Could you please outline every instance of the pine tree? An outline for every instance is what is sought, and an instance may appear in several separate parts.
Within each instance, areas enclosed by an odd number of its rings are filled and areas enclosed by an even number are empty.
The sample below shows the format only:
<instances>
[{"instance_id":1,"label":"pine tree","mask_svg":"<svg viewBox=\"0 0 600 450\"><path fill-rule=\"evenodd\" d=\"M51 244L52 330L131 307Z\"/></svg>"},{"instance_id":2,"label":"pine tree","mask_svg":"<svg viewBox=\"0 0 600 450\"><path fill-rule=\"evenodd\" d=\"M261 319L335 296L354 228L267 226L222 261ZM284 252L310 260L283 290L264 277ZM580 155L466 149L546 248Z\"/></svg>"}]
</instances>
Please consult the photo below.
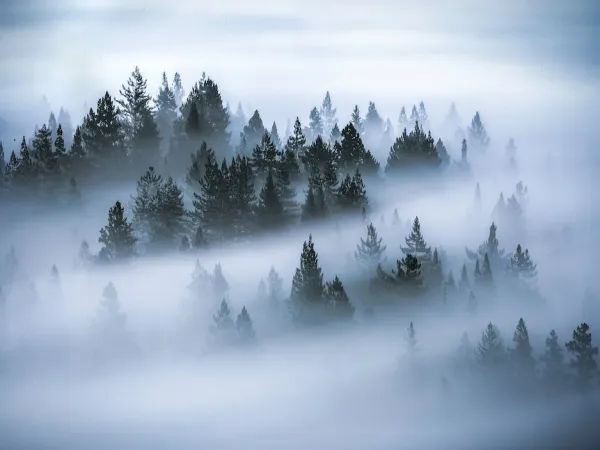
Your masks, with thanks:
<instances>
[{"instance_id":1,"label":"pine tree","mask_svg":"<svg viewBox=\"0 0 600 450\"><path fill-rule=\"evenodd\" d=\"M87 241L83 240L81 243L75 263L76 267L82 268L89 267L93 260L93 258L89 248Z\"/></svg>"},{"instance_id":2,"label":"pine tree","mask_svg":"<svg viewBox=\"0 0 600 450\"><path fill-rule=\"evenodd\" d=\"M260 144L262 138L266 131L258 110L255 110L252 116L249 120L247 125L244 127L243 132L245 139L246 144L248 149L253 149Z\"/></svg>"},{"instance_id":3,"label":"pine tree","mask_svg":"<svg viewBox=\"0 0 600 450\"><path fill-rule=\"evenodd\" d=\"M323 126L323 122L320 114L317 108L315 106L311 111L309 115L309 120L310 140L314 142L315 139L319 136L323 137L324 131Z\"/></svg>"},{"instance_id":4,"label":"pine tree","mask_svg":"<svg viewBox=\"0 0 600 450\"><path fill-rule=\"evenodd\" d=\"M337 274L332 281L326 283L324 296L328 306L331 315L334 320L347 320L352 319L355 309L351 303L342 283Z\"/></svg>"},{"instance_id":5,"label":"pine tree","mask_svg":"<svg viewBox=\"0 0 600 450\"><path fill-rule=\"evenodd\" d=\"M450 156L442 140L440 139L439 138L435 145L436 151L441 162L441 167L448 167L450 163Z\"/></svg>"},{"instance_id":6,"label":"pine tree","mask_svg":"<svg viewBox=\"0 0 600 450\"><path fill-rule=\"evenodd\" d=\"M269 171L264 185L259 195L258 214L259 221L264 228L275 228L281 226L284 221L284 208L276 185L274 179L272 171Z\"/></svg>"},{"instance_id":7,"label":"pine tree","mask_svg":"<svg viewBox=\"0 0 600 450\"><path fill-rule=\"evenodd\" d=\"M274 121L269 135L271 140L277 151L280 151L282 147L282 144L275 121Z\"/></svg>"},{"instance_id":8,"label":"pine tree","mask_svg":"<svg viewBox=\"0 0 600 450\"><path fill-rule=\"evenodd\" d=\"M474 252L467 248L466 253L469 259L473 260L478 259L483 259L487 253L492 269L499 270L497 271L504 269L505 263L504 250L499 249L499 242L496 235L497 229L495 223L492 223L489 229L488 239L478 247L477 252Z\"/></svg>"},{"instance_id":9,"label":"pine tree","mask_svg":"<svg viewBox=\"0 0 600 450\"><path fill-rule=\"evenodd\" d=\"M245 306L244 305L241 311L236 320L236 328L238 335L239 341L243 344L249 344L253 342L255 338L255 334L252 321Z\"/></svg>"},{"instance_id":10,"label":"pine tree","mask_svg":"<svg viewBox=\"0 0 600 450\"><path fill-rule=\"evenodd\" d=\"M223 206L233 218L230 223L237 238L242 239L249 235L255 227L256 215L255 206L256 208L255 181L250 161L245 157L238 155L235 159L235 164L232 160L229 173L229 197L230 201L224 201ZM223 168L222 172L225 173Z\"/></svg>"},{"instance_id":11,"label":"pine tree","mask_svg":"<svg viewBox=\"0 0 600 450\"><path fill-rule=\"evenodd\" d=\"M546 339L545 352L541 359L544 363L544 376L546 380L552 387L560 387L564 381L565 374L564 365L564 356L563 351L558 341L558 336L554 329L550 333Z\"/></svg>"},{"instance_id":12,"label":"pine tree","mask_svg":"<svg viewBox=\"0 0 600 450\"><path fill-rule=\"evenodd\" d=\"M295 216L297 212L296 191L291 181L290 174L286 165L280 163L276 174L276 178L275 182L278 194L284 209L285 214L289 217Z\"/></svg>"},{"instance_id":13,"label":"pine tree","mask_svg":"<svg viewBox=\"0 0 600 450\"><path fill-rule=\"evenodd\" d=\"M284 299L285 295L283 289L283 281L273 266L271 268L267 277L266 293L266 297L268 301L268 307L270 312L273 317L275 317L280 313L281 305Z\"/></svg>"},{"instance_id":14,"label":"pine tree","mask_svg":"<svg viewBox=\"0 0 600 450\"><path fill-rule=\"evenodd\" d=\"M98 350L101 356L107 359L112 359L132 345L128 335L126 326L127 316L121 309L121 304L119 300L117 291L112 283L108 283L103 290L102 297L97 310L96 319L94 324L99 342L99 346Z\"/></svg>"},{"instance_id":15,"label":"pine tree","mask_svg":"<svg viewBox=\"0 0 600 450\"><path fill-rule=\"evenodd\" d=\"M358 105L355 105L351 117L351 121L354 127L361 135L364 131L363 123L363 119L361 118L360 111Z\"/></svg>"},{"instance_id":16,"label":"pine tree","mask_svg":"<svg viewBox=\"0 0 600 450\"><path fill-rule=\"evenodd\" d=\"M45 124L36 131L32 144L32 149L34 158L39 161L42 166L42 170L49 171L53 171L55 168L55 164L56 160L53 153L52 131Z\"/></svg>"},{"instance_id":17,"label":"pine tree","mask_svg":"<svg viewBox=\"0 0 600 450\"><path fill-rule=\"evenodd\" d=\"M252 165L255 171L256 176L261 179L270 171L276 170L278 150L271 140L269 133L265 132L262 137L260 145L257 145L254 149L252 155Z\"/></svg>"},{"instance_id":18,"label":"pine tree","mask_svg":"<svg viewBox=\"0 0 600 450\"><path fill-rule=\"evenodd\" d=\"M469 144L473 147L479 151L484 152L486 151L490 140L488 136L484 125L481 119L479 112L476 112L468 129L469 140Z\"/></svg>"},{"instance_id":19,"label":"pine tree","mask_svg":"<svg viewBox=\"0 0 600 450\"><path fill-rule=\"evenodd\" d=\"M50 138L52 142L56 138L56 134L58 123L56 117L53 112L50 112L49 118L48 121L48 125L47 127L50 132Z\"/></svg>"},{"instance_id":20,"label":"pine tree","mask_svg":"<svg viewBox=\"0 0 600 450\"><path fill-rule=\"evenodd\" d=\"M426 134L419 125L417 121L413 130L409 133L405 130L395 141L390 150L385 171L388 173L394 173L405 170L412 167L434 169L440 166L441 161L436 148L434 140L430 132Z\"/></svg>"},{"instance_id":21,"label":"pine tree","mask_svg":"<svg viewBox=\"0 0 600 450\"><path fill-rule=\"evenodd\" d=\"M304 155L306 148L306 138L303 133L301 123L298 117L297 117L294 124L293 134L289 137L286 143L285 150L284 154L287 161L296 160L303 160ZM293 175L293 171L289 171Z\"/></svg>"},{"instance_id":22,"label":"pine tree","mask_svg":"<svg viewBox=\"0 0 600 450\"><path fill-rule=\"evenodd\" d=\"M322 105L320 111L320 116L322 120L323 124L323 134L326 138L326 136L331 136L334 128L337 124L337 120L336 115L337 110L333 107L329 91L327 91L323 100ZM334 142L335 140L331 141Z\"/></svg>"},{"instance_id":23,"label":"pine tree","mask_svg":"<svg viewBox=\"0 0 600 450\"><path fill-rule=\"evenodd\" d=\"M523 252L520 243L517 247L516 252L510 257L510 268L513 275L523 284L528 288L534 283L537 275L537 267L531 259L528 249Z\"/></svg>"},{"instance_id":24,"label":"pine tree","mask_svg":"<svg viewBox=\"0 0 600 450\"><path fill-rule=\"evenodd\" d=\"M153 227L157 221L158 205L158 194L162 187L163 181L162 176L155 172L154 167L150 166L148 170L141 176L137 183L136 196L132 197L133 203L133 224L137 231L141 234L142 238L151 238L153 231Z\"/></svg>"},{"instance_id":25,"label":"pine tree","mask_svg":"<svg viewBox=\"0 0 600 450\"><path fill-rule=\"evenodd\" d=\"M83 147L83 140L80 126L77 126L74 133L73 140L72 144L70 148L70 155L71 159L75 158L80 159L84 157L86 152Z\"/></svg>"},{"instance_id":26,"label":"pine tree","mask_svg":"<svg viewBox=\"0 0 600 450\"><path fill-rule=\"evenodd\" d=\"M503 365L506 359L506 353L504 345L497 328L490 322L485 330L482 334L481 342L478 344L477 355L478 362L482 368L492 371L497 370Z\"/></svg>"},{"instance_id":27,"label":"pine tree","mask_svg":"<svg viewBox=\"0 0 600 450\"><path fill-rule=\"evenodd\" d=\"M342 182L337 192L338 201L341 206L346 209L353 209L357 210L362 208L367 205L368 201L364 184L361 175L357 167L354 177L347 176Z\"/></svg>"},{"instance_id":28,"label":"pine tree","mask_svg":"<svg viewBox=\"0 0 600 450\"><path fill-rule=\"evenodd\" d=\"M185 92L182 84L182 80L180 74L176 72L173 79L171 89L173 92L176 103L178 107L182 105L183 99L185 95Z\"/></svg>"},{"instance_id":29,"label":"pine tree","mask_svg":"<svg viewBox=\"0 0 600 450\"><path fill-rule=\"evenodd\" d=\"M407 129L409 123L405 108L406 107L402 106L398 121L398 129L400 133L405 130Z\"/></svg>"},{"instance_id":30,"label":"pine tree","mask_svg":"<svg viewBox=\"0 0 600 450\"><path fill-rule=\"evenodd\" d=\"M420 122L422 123L425 128L427 128L427 125L429 121L429 118L425 108L424 102L422 100L419 105L419 110L418 114Z\"/></svg>"},{"instance_id":31,"label":"pine tree","mask_svg":"<svg viewBox=\"0 0 600 450\"><path fill-rule=\"evenodd\" d=\"M300 267L297 268L292 281L292 286L290 300L293 316L298 323L305 324L311 324L323 320L325 313L324 308L327 304L324 300L325 288L323 281L323 275L318 262L318 256L315 250L311 234L308 240L304 242L302 253L300 259Z\"/></svg>"},{"instance_id":32,"label":"pine tree","mask_svg":"<svg viewBox=\"0 0 600 450\"><path fill-rule=\"evenodd\" d=\"M492 271L489 258L486 252L484 256L483 262L481 268L481 272L477 279L478 283L488 287L492 285L493 281Z\"/></svg>"},{"instance_id":33,"label":"pine tree","mask_svg":"<svg viewBox=\"0 0 600 450\"><path fill-rule=\"evenodd\" d=\"M431 247L428 247L425 241L421 232L420 220L416 216L413 222L412 229L408 237L405 238L406 246L401 248L404 254L411 254L422 260L429 260L431 257Z\"/></svg>"},{"instance_id":34,"label":"pine tree","mask_svg":"<svg viewBox=\"0 0 600 450\"><path fill-rule=\"evenodd\" d=\"M59 124L56 131L56 138L54 144L54 151L57 158L60 163L66 155L66 151L65 142L63 136L63 131L62 126L63 125Z\"/></svg>"},{"instance_id":35,"label":"pine tree","mask_svg":"<svg viewBox=\"0 0 600 450\"><path fill-rule=\"evenodd\" d=\"M413 127L420 121L418 111L416 105L413 105L411 112L410 121L410 126Z\"/></svg>"},{"instance_id":36,"label":"pine tree","mask_svg":"<svg viewBox=\"0 0 600 450\"><path fill-rule=\"evenodd\" d=\"M166 73L163 71L162 78L162 82L158 92L157 98L154 101L156 108L156 122L161 140L161 146L164 154L168 150L169 144L171 140L174 122L177 118L177 112L178 104L175 94L168 81Z\"/></svg>"},{"instance_id":37,"label":"pine tree","mask_svg":"<svg viewBox=\"0 0 600 450\"><path fill-rule=\"evenodd\" d=\"M324 194L321 186L316 188L309 188L306 193L305 203L302 206L302 221L308 221L323 218L327 213Z\"/></svg>"},{"instance_id":38,"label":"pine tree","mask_svg":"<svg viewBox=\"0 0 600 450\"><path fill-rule=\"evenodd\" d=\"M363 142L358 132L352 123L350 123L344 127L341 133L342 138L340 144L337 148L337 158L341 170L348 172L355 170L363 160L366 152Z\"/></svg>"},{"instance_id":39,"label":"pine tree","mask_svg":"<svg viewBox=\"0 0 600 450\"><path fill-rule=\"evenodd\" d=\"M339 142L341 139L342 135L337 123L333 126L333 127L330 134L329 143L333 146L335 142Z\"/></svg>"},{"instance_id":40,"label":"pine tree","mask_svg":"<svg viewBox=\"0 0 600 450\"><path fill-rule=\"evenodd\" d=\"M66 148L70 148L72 144L74 131L71 117L69 111L61 107L59 111L58 118L58 122L62 128L65 145Z\"/></svg>"},{"instance_id":41,"label":"pine tree","mask_svg":"<svg viewBox=\"0 0 600 450\"><path fill-rule=\"evenodd\" d=\"M104 246L101 253L103 257L108 260L118 260L134 256L136 239L133 234L133 227L128 221L124 214L124 209L118 200L114 206L109 209L108 220L108 225L100 230L100 236L98 240Z\"/></svg>"},{"instance_id":42,"label":"pine tree","mask_svg":"<svg viewBox=\"0 0 600 450\"><path fill-rule=\"evenodd\" d=\"M358 247L354 254L357 261L365 270L372 271L385 260L384 254L387 247L382 244L382 239L378 235L374 226L371 222L367 227L367 239L360 238L360 244L356 246Z\"/></svg>"},{"instance_id":43,"label":"pine tree","mask_svg":"<svg viewBox=\"0 0 600 450\"><path fill-rule=\"evenodd\" d=\"M408 294L414 294L418 292L422 286L423 282L421 268L421 264L417 258L411 254L407 254L403 259L397 261L396 278L400 285Z\"/></svg>"},{"instance_id":44,"label":"pine tree","mask_svg":"<svg viewBox=\"0 0 600 450\"><path fill-rule=\"evenodd\" d=\"M220 307L216 315L213 316L214 323L210 330L210 344L214 347L218 347L230 345L234 343L237 337L236 326L231 316L231 312L227 302L224 298L221 302Z\"/></svg>"},{"instance_id":45,"label":"pine tree","mask_svg":"<svg viewBox=\"0 0 600 450\"><path fill-rule=\"evenodd\" d=\"M213 294L214 292L215 297L220 298L224 297L229 291L229 284L225 278L220 263L216 263L213 271L212 278Z\"/></svg>"},{"instance_id":46,"label":"pine tree","mask_svg":"<svg viewBox=\"0 0 600 450\"><path fill-rule=\"evenodd\" d=\"M576 372L577 376L577 384L580 389L586 389L598 375L598 368L595 356L598 355L598 347L592 346L592 336L589 330L589 325L586 323L582 323L573 331L572 340L565 344L566 349L574 356L571 360L571 365Z\"/></svg>"},{"instance_id":47,"label":"pine tree","mask_svg":"<svg viewBox=\"0 0 600 450\"><path fill-rule=\"evenodd\" d=\"M363 126L367 140L373 144L377 142L383 131L384 126L384 122L377 110L376 106L374 102L370 101L368 107Z\"/></svg>"},{"instance_id":48,"label":"pine tree","mask_svg":"<svg viewBox=\"0 0 600 450\"><path fill-rule=\"evenodd\" d=\"M533 376L535 369L535 360L532 354L532 348L530 343L528 331L524 320L520 318L515 330L513 337L513 340L515 347L509 352L513 363L523 376Z\"/></svg>"}]
</instances>

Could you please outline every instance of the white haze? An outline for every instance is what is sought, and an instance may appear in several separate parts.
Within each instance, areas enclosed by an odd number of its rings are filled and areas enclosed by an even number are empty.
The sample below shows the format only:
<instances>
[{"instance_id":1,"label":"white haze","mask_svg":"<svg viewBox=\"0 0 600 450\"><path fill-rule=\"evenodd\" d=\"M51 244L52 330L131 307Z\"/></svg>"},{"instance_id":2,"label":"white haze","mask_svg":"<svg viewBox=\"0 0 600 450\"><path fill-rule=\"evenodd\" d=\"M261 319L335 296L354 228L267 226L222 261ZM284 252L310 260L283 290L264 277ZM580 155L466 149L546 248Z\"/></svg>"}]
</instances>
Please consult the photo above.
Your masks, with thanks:
<instances>
[{"instance_id":1,"label":"white haze","mask_svg":"<svg viewBox=\"0 0 600 450\"><path fill-rule=\"evenodd\" d=\"M364 113L370 99L395 126L400 108L424 100L432 118L434 136L452 100L456 102L465 126L479 109L493 142L487 161L473 160L473 178L449 182L443 189L407 193L401 185L367 190L374 207L372 219L388 247L388 260L395 260L408 229L391 227L392 211L397 207L403 222L419 215L428 244L446 248L455 277L465 259L464 245L474 248L487 238L491 211L501 191L509 197L520 179L530 188L525 235L517 237L499 228L500 245L511 253L519 242L529 248L539 268L539 286L549 305L540 313L502 308L493 316L455 317L424 313L321 335L261 336L261 324L255 324L261 347L252 353L230 352L200 359L185 335L185 297L196 257L176 255L82 273L72 268L82 238L97 252L98 231L106 222L108 208L118 199L128 204L134 184L100 192L84 191L84 212L67 216L43 216L5 225L0 236L0 253L14 245L41 297L35 306L9 301L1 327L0 407L0 448L120 449L124 448L297 449L543 448L572 446L589 435L567 436L576 424L587 430L583 417L598 417L597 397L525 402L504 398L494 387L468 385L453 377L447 361L458 346L464 330L475 344L489 320L497 324L507 345L520 315L527 320L536 357L541 353L549 330L555 327L563 343L582 320L581 300L587 286L598 291L598 196L598 156L597 67L585 65L585 51L571 61L563 53L576 54L598 31L560 25L559 17L569 11L596 13L592 2L570 1L568 10L557 2L496 2L483 6L470 2L294 1L219 2L210 5L166 7L165 2L86 2L88 11L74 1L53 2L65 18L1 29L2 75L0 113L6 120L13 110L25 135L33 129L19 102L34 106L45 93L55 111L62 105L79 114L85 99L90 106L104 89L114 94L136 64L155 90L162 71L179 71L187 88L205 72L216 80L233 108L240 100L247 111L258 108L266 125L276 119L282 132L287 119L299 115L303 122L329 89L343 125L357 102ZM347 219L336 233L333 224L257 240L243 248L215 249L199 256L209 270L219 261L231 288L231 307L235 314L246 304L251 312L259 280L275 266L288 293L303 243L311 232L327 280L338 274L344 283L356 275L345 265L365 231L361 222ZM116 286L129 328L146 357L116 371L94 372L86 361L89 329L103 288L110 280ZM428 376L415 380L405 364L403 334L411 319L417 328L420 349L419 362ZM537 24L538 40L504 34L512 22ZM507 172L503 151L509 136L516 137L519 171ZM53 263L60 270L62 299L52 298L48 276ZM483 213L472 215L475 182L481 183ZM450 394L441 389L442 374L451 378ZM589 318L596 341L600 335L598 318ZM569 242L559 237L565 226L573 231ZM548 56L551 48L560 48L555 58ZM538 11L542 18L522 18ZM142 10L140 18L125 13Z\"/></svg>"}]
</instances>

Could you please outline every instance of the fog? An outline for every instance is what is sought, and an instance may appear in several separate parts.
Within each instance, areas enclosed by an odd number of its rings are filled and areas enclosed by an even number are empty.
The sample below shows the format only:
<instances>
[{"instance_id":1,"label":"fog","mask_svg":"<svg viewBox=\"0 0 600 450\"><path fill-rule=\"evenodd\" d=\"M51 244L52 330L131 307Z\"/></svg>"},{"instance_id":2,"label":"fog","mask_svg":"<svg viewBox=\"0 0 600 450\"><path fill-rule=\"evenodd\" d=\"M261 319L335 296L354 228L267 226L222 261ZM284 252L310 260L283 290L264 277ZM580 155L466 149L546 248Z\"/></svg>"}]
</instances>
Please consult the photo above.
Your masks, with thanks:
<instances>
[{"instance_id":1,"label":"fog","mask_svg":"<svg viewBox=\"0 0 600 450\"><path fill-rule=\"evenodd\" d=\"M232 115L239 101L247 117L257 108L267 130L275 120L282 137L287 122L298 117L306 126L311 109L330 91L341 130L358 103L363 117L371 100L385 123L388 116L398 137L398 113L424 101L433 138L443 138L452 162L443 177L421 172L365 178L369 208L312 222L301 221L236 242L217 243L184 252L174 248L154 253L138 241L136 257L103 263L99 229L107 225L108 210L119 200L132 221L137 180L148 166L136 167L136 175L102 183L83 172L75 174L82 204L59 207L0 184L0 256L10 253L0 265L0 448L121 449L197 448L224 449L390 449L595 448L600 400L598 368L584 390L565 344L580 324L588 323L596 346L600 320L598 169L599 113L598 5L591 1L473 2L303 1L216 2L210 5L176 5L156 0L39 2L10 0L0 5L0 137L6 157L54 112L66 107L75 127L106 90L116 96L136 65L147 79L150 95L157 94L163 71L181 74L186 94L204 72L217 82ZM477 307L472 307L463 292L450 299L434 293L390 307L384 293L371 289L375 271L363 271L354 255L371 222L387 247L380 267L392 275L417 215L427 244L441 253L444 281L451 273L458 283L465 263ZM352 320L318 326L298 326L291 317L292 281L310 234L326 282L338 275L355 310ZM513 288L508 267L494 267L494 287L475 287L474 265L464 248L476 251L487 238L494 221L500 246L510 257L520 243L538 267L534 287L525 294ZM511 360L515 327L521 317L526 321L536 369L524 377L510 363L488 373L476 356L483 332L492 321ZM233 320L247 307L255 335L251 345L211 345L222 298L226 298ZM460 168L461 148L455 128L466 130L478 110L491 141L485 153L469 147L468 169ZM562 381L547 381L548 363L543 357L550 331L555 329L564 357ZM267 281L273 267L283 281L275 319L261 295L260 281ZM165 160L156 167L183 187L185 208L194 210L184 173L170 168ZM214 275L209 284L194 286L199 265L211 274L218 264L228 285L217 292ZM499 196L517 195L522 211L516 218L497 213ZM384 170L390 146L369 148ZM105 308L121 320L117 332L102 321ZM510 162L505 147L510 137L516 141L516 164ZM303 203L309 180L302 179L296 186L298 203ZM446 124L451 102L456 104L460 123ZM90 262L78 256L83 240L89 244ZM16 272L8 277L11 247L17 258ZM116 308L105 288L111 282L117 293ZM465 358L462 334L467 333L472 351ZM526 197L518 196L518 182L527 187ZM409 328L413 323L417 339L411 341Z\"/></svg>"}]
</instances>

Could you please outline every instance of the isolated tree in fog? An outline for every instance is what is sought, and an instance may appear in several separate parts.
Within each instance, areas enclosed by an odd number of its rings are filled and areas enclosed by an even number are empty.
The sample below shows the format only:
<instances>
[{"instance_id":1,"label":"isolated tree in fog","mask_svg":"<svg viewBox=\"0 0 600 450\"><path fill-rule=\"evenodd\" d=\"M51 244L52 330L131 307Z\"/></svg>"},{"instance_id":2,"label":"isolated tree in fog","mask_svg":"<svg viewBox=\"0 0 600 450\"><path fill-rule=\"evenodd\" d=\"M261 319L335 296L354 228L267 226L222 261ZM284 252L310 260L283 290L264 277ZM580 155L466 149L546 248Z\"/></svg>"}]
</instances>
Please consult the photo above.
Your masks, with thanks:
<instances>
[{"instance_id":1,"label":"isolated tree in fog","mask_svg":"<svg viewBox=\"0 0 600 450\"><path fill-rule=\"evenodd\" d=\"M231 316L231 312L227 302L224 298L220 303L220 307L218 311L213 317L214 323L209 331L209 345L216 347L234 344L237 337L236 328L235 324Z\"/></svg>"},{"instance_id":2,"label":"isolated tree in fog","mask_svg":"<svg viewBox=\"0 0 600 450\"><path fill-rule=\"evenodd\" d=\"M379 237L374 225L371 222L367 227L367 235L366 239L360 238L360 242L357 246L357 249L354 254L357 261L363 268L369 271L373 271L380 263L384 261L384 254L387 247L382 244L382 238Z\"/></svg>"},{"instance_id":3,"label":"isolated tree in fog","mask_svg":"<svg viewBox=\"0 0 600 450\"><path fill-rule=\"evenodd\" d=\"M297 268L292 281L290 300L293 316L296 322L303 324L311 324L317 321L323 320L326 316L326 312L324 308L327 304L324 300L325 288L322 271L319 265L317 252L315 250L311 234L308 240L304 242L302 252L300 259L300 266Z\"/></svg>"},{"instance_id":4,"label":"isolated tree in fog","mask_svg":"<svg viewBox=\"0 0 600 450\"><path fill-rule=\"evenodd\" d=\"M511 257L510 262L510 268L513 275L523 284L527 287L531 287L534 282L537 275L537 267L531 259L528 249L523 250L519 243L515 252Z\"/></svg>"},{"instance_id":5,"label":"isolated tree in fog","mask_svg":"<svg viewBox=\"0 0 600 450\"><path fill-rule=\"evenodd\" d=\"M405 339L406 342L410 353L414 353L417 344L416 333L412 320L409 326L407 329L407 333L404 339Z\"/></svg>"},{"instance_id":6,"label":"isolated tree in fog","mask_svg":"<svg viewBox=\"0 0 600 450\"><path fill-rule=\"evenodd\" d=\"M408 252L405 257L400 260L397 260L396 277L401 287L404 288L405 292L409 294L414 294L418 293L423 284L423 281L421 268L421 264L418 258Z\"/></svg>"},{"instance_id":7,"label":"isolated tree in fog","mask_svg":"<svg viewBox=\"0 0 600 450\"><path fill-rule=\"evenodd\" d=\"M415 256L420 259L425 260L430 259L431 255L431 247L428 247L425 241L421 231L421 226L418 217L415 217L413 222L412 229L408 237L405 237L406 247L402 247L403 253L408 254Z\"/></svg>"},{"instance_id":8,"label":"isolated tree in fog","mask_svg":"<svg viewBox=\"0 0 600 450\"><path fill-rule=\"evenodd\" d=\"M100 230L100 236L98 240L103 246L100 255L103 259L110 260L117 260L127 258L133 256L135 252L134 248L137 240L134 236L132 226L128 221L124 214L124 208L118 200L114 206L109 209L108 220L108 225Z\"/></svg>"},{"instance_id":9,"label":"isolated tree in fog","mask_svg":"<svg viewBox=\"0 0 600 450\"><path fill-rule=\"evenodd\" d=\"M577 377L578 387L583 388L588 387L598 374L597 362L595 358L598 353L598 347L592 346L592 337L588 323L581 323L573 332L572 339L565 344L566 348L573 356L571 360L571 367L575 370Z\"/></svg>"},{"instance_id":10,"label":"isolated tree in fog","mask_svg":"<svg viewBox=\"0 0 600 450\"><path fill-rule=\"evenodd\" d=\"M240 342L243 344L248 344L253 342L255 338L255 332L253 328L253 324L249 314L245 306L244 305L236 320L236 328Z\"/></svg>"}]
</instances>

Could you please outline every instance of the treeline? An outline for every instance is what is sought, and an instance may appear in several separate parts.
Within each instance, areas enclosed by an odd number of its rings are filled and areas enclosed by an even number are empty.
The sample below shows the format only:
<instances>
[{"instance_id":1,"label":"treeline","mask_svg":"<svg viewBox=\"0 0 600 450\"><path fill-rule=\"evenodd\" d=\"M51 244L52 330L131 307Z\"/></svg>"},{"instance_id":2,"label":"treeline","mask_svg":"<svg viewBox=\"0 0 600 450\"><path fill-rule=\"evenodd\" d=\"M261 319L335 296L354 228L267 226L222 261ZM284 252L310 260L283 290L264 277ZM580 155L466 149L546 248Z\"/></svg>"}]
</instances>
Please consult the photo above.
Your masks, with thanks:
<instances>
[{"instance_id":1,"label":"treeline","mask_svg":"<svg viewBox=\"0 0 600 450\"><path fill-rule=\"evenodd\" d=\"M321 195L319 189L331 189L335 184L340 189L348 175L353 176L358 172L365 178L422 167L439 171L451 165L451 159L441 138L435 141L429 130L429 119L423 103L413 109L409 119L402 107L396 132L390 120L384 121L373 102L369 103L367 114L362 119L358 105L354 109L351 120L346 126L340 126L328 92L321 106L310 111L308 126L303 126L298 117L281 137L275 122L268 130L257 110L247 120L241 107L234 113L224 104L217 83L204 75L191 89L185 98L180 76L176 74L170 84L165 73L156 99L148 93L147 82L137 66L116 97L106 92L86 114L81 124L73 127L70 116L63 109L58 119L52 113L47 123L36 129L32 138L22 137L20 147L11 152L5 165L4 149L0 144L0 181L3 195L42 196L45 201L72 196L77 200L77 180L116 181L137 178L149 165L177 180L187 172L192 180L200 181L207 162L209 148L221 172L225 161L229 171L232 159L239 165L245 157L256 180L264 182L269 171L285 170L293 183L310 181L317 204ZM462 144L462 159L452 166L468 170L467 145L484 150L490 142L478 112L468 129L459 133ZM374 154L389 154L382 171Z\"/></svg>"}]
</instances>

